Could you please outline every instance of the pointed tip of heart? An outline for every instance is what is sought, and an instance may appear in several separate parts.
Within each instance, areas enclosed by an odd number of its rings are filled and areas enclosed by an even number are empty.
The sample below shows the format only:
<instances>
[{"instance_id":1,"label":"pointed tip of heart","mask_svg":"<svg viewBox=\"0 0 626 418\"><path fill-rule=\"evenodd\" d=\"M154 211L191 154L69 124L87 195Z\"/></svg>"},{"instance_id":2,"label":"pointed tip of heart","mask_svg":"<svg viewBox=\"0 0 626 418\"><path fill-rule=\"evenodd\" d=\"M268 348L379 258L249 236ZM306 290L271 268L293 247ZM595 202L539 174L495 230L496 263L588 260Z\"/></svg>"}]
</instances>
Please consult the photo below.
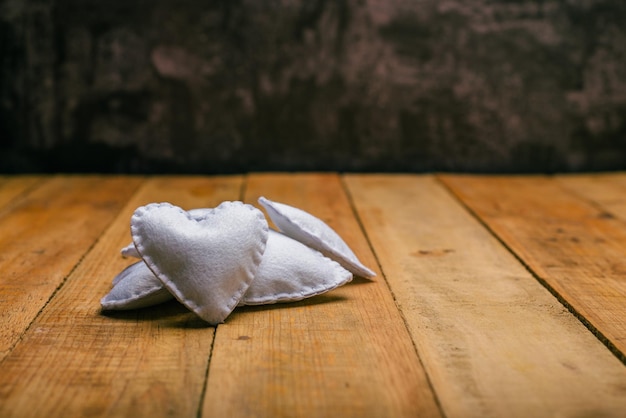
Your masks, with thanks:
<instances>
[{"instance_id":1,"label":"pointed tip of heart","mask_svg":"<svg viewBox=\"0 0 626 418\"><path fill-rule=\"evenodd\" d=\"M276 202L261 196L258 200L259 204L265 208L270 218L283 233L321 252L326 256L336 261L345 268L357 276L368 278L375 277L376 273L364 265L340 236L325 222L304 210L282 203Z\"/></svg>"}]
</instances>

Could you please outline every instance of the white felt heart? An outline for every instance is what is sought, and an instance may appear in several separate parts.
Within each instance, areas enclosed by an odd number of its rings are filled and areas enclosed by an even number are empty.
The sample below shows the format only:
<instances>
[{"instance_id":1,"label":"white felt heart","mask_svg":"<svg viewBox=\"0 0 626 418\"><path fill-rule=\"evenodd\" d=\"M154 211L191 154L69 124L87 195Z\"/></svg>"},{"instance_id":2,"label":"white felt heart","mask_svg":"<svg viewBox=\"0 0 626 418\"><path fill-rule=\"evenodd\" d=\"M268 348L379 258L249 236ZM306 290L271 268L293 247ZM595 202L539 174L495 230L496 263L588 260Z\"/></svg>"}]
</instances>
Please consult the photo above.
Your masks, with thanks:
<instances>
[{"instance_id":1,"label":"white felt heart","mask_svg":"<svg viewBox=\"0 0 626 418\"><path fill-rule=\"evenodd\" d=\"M342 285L352 280L352 274L334 261L324 256L318 251L312 249L301 243L278 232L270 230L265 252L254 281L240 301L240 305L256 305L295 301L300 300L324 293Z\"/></svg>"},{"instance_id":2,"label":"white felt heart","mask_svg":"<svg viewBox=\"0 0 626 418\"><path fill-rule=\"evenodd\" d=\"M272 201L261 196L258 201L266 210L269 216L276 226L286 235L305 244L314 249L318 250L326 256L336 261L355 275L367 278L375 276L374 272L361 263L351 249L335 231L323 221L303 210L284 204Z\"/></svg>"},{"instance_id":3,"label":"white felt heart","mask_svg":"<svg viewBox=\"0 0 626 418\"><path fill-rule=\"evenodd\" d=\"M148 267L177 299L207 322L214 325L223 322L239 302L251 283L257 271L265 249L268 233L267 223L262 213L257 209L241 202L224 202L197 221L182 209L167 203L151 204L137 209L131 219L131 233L135 247Z\"/></svg>"},{"instance_id":4,"label":"white felt heart","mask_svg":"<svg viewBox=\"0 0 626 418\"><path fill-rule=\"evenodd\" d=\"M207 214L211 213L212 209L208 208L199 208L197 209L193 209L186 212L191 216L191 218L197 221L201 220ZM125 257L142 258L135 247L134 243L131 243L125 246L121 251L121 255Z\"/></svg>"},{"instance_id":5,"label":"white felt heart","mask_svg":"<svg viewBox=\"0 0 626 418\"><path fill-rule=\"evenodd\" d=\"M173 299L171 293L166 289L162 283L146 265L142 260L129 266L114 278L113 283L113 287L109 293L101 300L101 305L104 310L121 310L136 309L155 305Z\"/></svg>"}]
</instances>

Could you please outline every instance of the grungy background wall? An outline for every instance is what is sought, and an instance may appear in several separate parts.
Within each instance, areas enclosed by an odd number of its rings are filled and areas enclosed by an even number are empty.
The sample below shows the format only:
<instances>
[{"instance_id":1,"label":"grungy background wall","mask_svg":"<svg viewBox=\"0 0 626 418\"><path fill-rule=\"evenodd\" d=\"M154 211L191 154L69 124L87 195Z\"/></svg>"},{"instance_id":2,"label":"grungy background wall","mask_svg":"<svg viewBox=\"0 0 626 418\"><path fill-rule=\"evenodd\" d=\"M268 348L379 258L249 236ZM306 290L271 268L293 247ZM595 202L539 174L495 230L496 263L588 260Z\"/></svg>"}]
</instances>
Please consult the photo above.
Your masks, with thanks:
<instances>
[{"instance_id":1,"label":"grungy background wall","mask_svg":"<svg viewBox=\"0 0 626 418\"><path fill-rule=\"evenodd\" d=\"M256 170L328 170L530 172L626 169L626 2L622 0L64 0L0 0L0 172L98 171L103 172L238 172Z\"/></svg>"}]
</instances>

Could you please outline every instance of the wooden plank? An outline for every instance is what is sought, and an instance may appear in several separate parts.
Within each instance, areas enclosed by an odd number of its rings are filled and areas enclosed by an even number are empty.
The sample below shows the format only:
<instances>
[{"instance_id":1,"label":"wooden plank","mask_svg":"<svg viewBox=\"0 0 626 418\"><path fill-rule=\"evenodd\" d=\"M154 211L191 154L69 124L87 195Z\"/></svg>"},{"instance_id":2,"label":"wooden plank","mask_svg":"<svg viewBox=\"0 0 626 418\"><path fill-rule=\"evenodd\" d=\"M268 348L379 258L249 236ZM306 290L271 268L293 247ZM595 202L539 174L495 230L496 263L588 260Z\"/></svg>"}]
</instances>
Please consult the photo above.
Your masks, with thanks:
<instances>
[{"instance_id":1,"label":"wooden plank","mask_svg":"<svg viewBox=\"0 0 626 418\"><path fill-rule=\"evenodd\" d=\"M241 177L210 178L202 177L176 178L151 178L127 204L115 221L67 280L11 353L0 365L0 416L13 417L127 416L132 417L197 417L214 334L214 330L176 302L140 310L101 315L99 301L110 288L113 276L133 260L122 259L118 251L130 241L129 224L130 216L137 206L155 201L169 201L185 208L214 206L223 201L239 198Z\"/></svg>"},{"instance_id":2,"label":"wooden plank","mask_svg":"<svg viewBox=\"0 0 626 418\"><path fill-rule=\"evenodd\" d=\"M558 183L572 192L596 205L603 210L609 215L620 219L626 222L626 174L622 173L585 174L567 175L556 176L555 179Z\"/></svg>"},{"instance_id":3,"label":"wooden plank","mask_svg":"<svg viewBox=\"0 0 626 418\"><path fill-rule=\"evenodd\" d=\"M0 176L0 210L3 210L6 205L14 203L17 200L27 192L37 185L44 182L46 178L39 176L22 175L18 176L8 176Z\"/></svg>"},{"instance_id":4,"label":"wooden plank","mask_svg":"<svg viewBox=\"0 0 626 418\"><path fill-rule=\"evenodd\" d=\"M371 280L359 279L332 292L298 303L243 309L234 312L225 324L218 327L210 368L203 411L203 417L283 417L370 417L439 416L439 411L419 360L383 277L379 276ZM376 263L354 215L337 175L295 174L258 174L250 176L246 190L246 200L254 204L260 195L301 208L323 219L341 235L366 265L376 269Z\"/></svg>"},{"instance_id":5,"label":"wooden plank","mask_svg":"<svg viewBox=\"0 0 626 418\"><path fill-rule=\"evenodd\" d=\"M573 194L550 177L512 177L442 176L443 180L460 199L486 223L489 227L543 282L554 293L594 331L621 360L626 362L626 282L623 278L626 271L626 227L622 221L607 215L605 211Z\"/></svg>"},{"instance_id":6,"label":"wooden plank","mask_svg":"<svg viewBox=\"0 0 626 418\"><path fill-rule=\"evenodd\" d=\"M602 344L526 271L524 267L486 230L431 176L411 176L349 175L345 180L357 211L409 327L446 417L493 417L622 416L626 410L626 370Z\"/></svg>"},{"instance_id":7,"label":"wooden plank","mask_svg":"<svg viewBox=\"0 0 626 418\"><path fill-rule=\"evenodd\" d=\"M116 215L139 184L139 180L117 177L101 177L97 176L79 177L58 176L50 180L0 216L0 313L0 359L5 356L57 288Z\"/></svg>"}]
</instances>

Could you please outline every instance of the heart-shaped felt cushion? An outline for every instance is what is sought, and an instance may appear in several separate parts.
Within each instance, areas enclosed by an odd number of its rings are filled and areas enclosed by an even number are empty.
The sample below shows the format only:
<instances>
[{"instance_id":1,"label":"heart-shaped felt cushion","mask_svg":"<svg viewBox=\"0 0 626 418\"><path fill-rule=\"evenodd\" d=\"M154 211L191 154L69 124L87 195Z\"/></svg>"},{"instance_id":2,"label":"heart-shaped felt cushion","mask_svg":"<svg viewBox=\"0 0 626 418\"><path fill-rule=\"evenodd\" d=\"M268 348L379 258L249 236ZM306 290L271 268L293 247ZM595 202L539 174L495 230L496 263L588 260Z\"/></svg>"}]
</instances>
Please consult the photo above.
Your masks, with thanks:
<instances>
[{"instance_id":1,"label":"heart-shaped felt cushion","mask_svg":"<svg viewBox=\"0 0 626 418\"><path fill-rule=\"evenodd\" d=\"M138 208L131 217L131 233L135 247L146 264L176 299L203 319L213 325L223 322L237 305L254 278L264 253L268 234L268 224L260 210L241 202L224 202L198 221L182 209L167 203L152 204Z\"/></svg>"},{"instance_id":2,"label":"heart-shaped felt cushion","mask_svg":"<svg viewBox=\"0 0 626 418\"><path fill-rule=\"evenodd\" d=\"M319 252L287 236L270 229L267 243L267 247L255 279L241 300L239 305L258 305L297 301L324 293L334 289L352 280L352 273L345 269L336 262L326 257Z\"/></svg>"},{"instance_id":3,"label":"heart-shaped felt cushion","mask_svg":"<svg viewBox=\"0 0 626 418\"><path fill-rule=\"evenodd\" d=\"M272 201L264 197L260 197L258 201L266 210L270 218L284 234L310 247L319 251L326 256L336 261L345 268L357 276L368 278L375 276L375 272L363 265L346 243L330 226L320 219L301 209L282 203Z\"/></svg>"},{"instance_id":4,"label":"heart-shaped felt cushion","mask_svg":"<svg viewBox=\"0 0 626 418\"><path fill-rule=\"evenodd\" d=\"M141 308L159 304L172 299L173 297L170 292L166 289L162 283L146 265L142 260L127 267L115 277L111 291L101 299L101 305L104 310L124 310Z\"/></svg>"}]
</instances>

